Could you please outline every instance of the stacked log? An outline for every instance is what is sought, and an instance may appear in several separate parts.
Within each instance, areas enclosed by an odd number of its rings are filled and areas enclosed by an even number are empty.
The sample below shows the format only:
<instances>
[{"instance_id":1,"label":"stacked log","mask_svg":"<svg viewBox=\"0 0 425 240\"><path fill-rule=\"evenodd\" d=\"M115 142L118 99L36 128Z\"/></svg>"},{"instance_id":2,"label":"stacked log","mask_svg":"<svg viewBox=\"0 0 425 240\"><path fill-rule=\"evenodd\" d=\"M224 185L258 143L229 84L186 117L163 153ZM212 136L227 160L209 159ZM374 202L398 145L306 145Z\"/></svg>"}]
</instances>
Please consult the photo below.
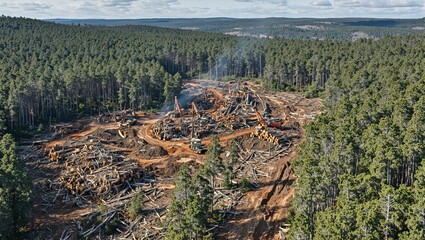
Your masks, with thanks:
<instances>
[{"instance_id":1,"label":"stacked log","mask_svg":"<svg viewBox=\"0 0 425 240\"><path fill-rule=\"evenodd\" d=\"M61 155L57 152L56 153L55 147L51 147L47 155L47 157L48 157L50 161L57 162L62 159Z\"/></svg>"},{"instance_id":2,"label":"stacked log","mask_svg":"<svg viewBox=\"0 0 425 240\"><path fill-rule=\"evenodd\" d=\"M213 114L214 119L207 114L192 120L191 116L187 118L174 119L167 117L157 122L151 127L151 134L160 140L166 141L189 138L191 137L191 133L194 132L195 136L198 138L206 137L212 134L219 134L231 130L235 130L253 126L257 120L252 121L248 121L256 111L252 108L258 104L257 95L249 91L245 91L243 92L239 92L233 96L229 96L220 102L221 109ZM199 109L210 109L212 108L211 104L217 106L215 102L215 94L208 92L196 96L191 102L194 101Z\"/></svg>"},{"instance_id":3,"label":"stacked log","mask_svg":"<svg viewBox=\"0 0 425 240\"><path fill-rule=\"evenodd\" d=\"M280 142L280 138L279 138L273 134L269 132L266 128L262 127L256 127L256 128L255 132L250 136L254 137L254 136L259 138L259 139L267 141L273 144L278 145Z\"/></svg>"},{"instance_id":4,"label":"stacked log","mask_svg":"<svg viewBox=\"0 0 425 240\"><path fill-rule=\"evenodd\" d=\"M62 159L63 163L66 168L56 180L57 184L53 184L57 190L67 190L70 195L79 199L83 199L88 202L95 201L101 199L107 199L113 196L123 189L129 184L140 182L144 174L138 163L131 160L125 159L120 155L108 151L98 145L85 145L80 148L68 148L72 150L71 154L67 151L55 151L53 147L49 152L48 156L51 160L58 159Z\"/></svg>"}]
</instances>

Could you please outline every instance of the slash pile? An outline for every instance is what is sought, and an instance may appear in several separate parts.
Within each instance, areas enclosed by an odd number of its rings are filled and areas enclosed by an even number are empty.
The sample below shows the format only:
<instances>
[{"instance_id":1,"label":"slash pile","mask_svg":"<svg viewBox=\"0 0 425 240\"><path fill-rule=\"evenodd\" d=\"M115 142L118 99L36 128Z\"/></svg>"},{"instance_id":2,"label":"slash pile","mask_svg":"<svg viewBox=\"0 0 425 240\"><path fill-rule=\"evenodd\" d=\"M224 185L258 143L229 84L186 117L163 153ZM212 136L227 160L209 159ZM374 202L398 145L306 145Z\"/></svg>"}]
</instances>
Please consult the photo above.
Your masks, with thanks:
<instances>
[{"instance_id":1,"label":"slash pile","mask_svg":"<svg viewBox=\"0 0 425 240\"><path fill-rule=\"evenodd\" d=\"M62 196L70 203L72 202L79 205L92 203L94 201L102 200L110 198L125 188L129 185L137 184L141 182L145 174L136 161L125 159L120 155L112 152L105 149L98 144L86 145L82 147L76 147L68 146L66 150L54 151L54 148L50 149L48 156L52 160L59 161L66 167L58 178L53 186L57 190L66 190L67 194ZM70 196L74 197L72 200Z\"/></svg>"}]
</instances>

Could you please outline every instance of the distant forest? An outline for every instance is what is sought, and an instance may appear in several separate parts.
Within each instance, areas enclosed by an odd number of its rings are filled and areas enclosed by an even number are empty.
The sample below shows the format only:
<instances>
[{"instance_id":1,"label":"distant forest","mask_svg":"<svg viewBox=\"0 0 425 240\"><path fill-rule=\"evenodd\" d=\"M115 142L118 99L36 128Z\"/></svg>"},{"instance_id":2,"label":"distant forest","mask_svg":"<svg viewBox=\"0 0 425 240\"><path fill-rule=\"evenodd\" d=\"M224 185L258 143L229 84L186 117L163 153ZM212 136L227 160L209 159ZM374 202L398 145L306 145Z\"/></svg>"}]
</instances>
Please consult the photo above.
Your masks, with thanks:
<instances>
[{"instance_id":1,"label":"distant forest","mask_svg":"<svg viewBox=\"0 0 425 240\"><path fill-rule=\"evenodd\" d=\"M203 77L214 79L257 79L269 90L293 90L304 91L308 97L322 96L326 104L326 112L306 127L306 138L300 149L295 165L296 173L300 177L296 184L296 194L291 207L291 223L290 238L298 239L425 239L425 36L389 36L378 40L362 39L358 41L268 39L229 36L221 34L141 26L108 27L104 26L72 26L20 18L0 17L0 131L36 128L40 125L74 118L80 115L131 108L147 110L161 107L181 91L182 78Z\"/></svg>"},{"instance_id":2,"label":"distant forest","mask_svg":"<svg viewBox=\"0 0 425 240\"><path fill-rule=\"evenodd\" d=\"M391 37L376 41L365 39L353 42L346 41L292 40L280 38L270 39L230 36L221 34L143 26L108 27L104 26L72 26L21 18L0 17L0 83L0 130L28 127L32 130L42 124L67 120L82 114L93 114L130 108L146 110L159 108L180 93L182 78L203 77L212 79L261 78L265 87L278 90L305 90L308 85L308 95L316 96L318 92L325 89L325 84L330 78L337 79L348 71L357 72L362 59L372 54L391 58L400 54L407 47L421 46L422 37Z\"/></svg>"},{"instance_id":3,"label":"distant forest","mask_svg":"<svg viewBox=\"0 0 425 240\"><path fill-rule=\"evenodd\" d=\"M213 79L221 79L225 77L257 77L261 75L265 64L265 42L252 38L239 38L225 35L145 26L103 27L70 26L21 18L0 17L0 115L0 129L14 129L24 127L36 128L40 123L46 124L66 120L85 113L92 114L129 108L148 110L160 108L163 104L172 100L180 91L182 78L197 77L205 77Z\"/></svg>"},{"instance_id":4,"label":"distant forest","mask_svg":"<svg viewBox=\"0 0 425 240\"><path fill-rule=\"evenodd\" d=\"M269 37L273 38L280 37L288 39L304 39L353 40L360 38L378 39L387 36L412 35L425 36L425 18L419 19L384 19L362 18L319 19L309 18L260 18L246 19L222 18L180 19L175 19L54 19L48 20L59 23L70 24L93 25L115 26L132 25L143 25L174 28L185 29L217 33L222 33L241 36L248 36L264 38Z\"/></svg>"}]
</instances>

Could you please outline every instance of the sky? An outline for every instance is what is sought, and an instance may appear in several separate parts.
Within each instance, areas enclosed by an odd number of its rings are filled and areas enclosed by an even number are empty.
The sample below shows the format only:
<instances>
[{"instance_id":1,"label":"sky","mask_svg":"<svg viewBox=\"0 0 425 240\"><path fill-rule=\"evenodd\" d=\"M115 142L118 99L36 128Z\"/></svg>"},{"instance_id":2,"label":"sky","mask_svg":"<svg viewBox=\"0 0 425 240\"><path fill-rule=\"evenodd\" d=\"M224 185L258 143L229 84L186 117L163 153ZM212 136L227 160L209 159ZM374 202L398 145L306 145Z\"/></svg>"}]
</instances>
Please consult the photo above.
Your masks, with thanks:
<instances>
[{"instance_id":1,"label":"sky","mask_svg":"<svg viewBox=\"0 0 425 240\"><path fill-rule=\"evenodd\" d=\"M196 18L219 17L248 18L281 17L298 18L302 17L321 18L362 17L387 18L425 18L425 0L12 0L0 0L0 14L8 16L18 16L41 19L58 18L92 18L115 19L142 18Z\"/></svg>"}]
</instances>

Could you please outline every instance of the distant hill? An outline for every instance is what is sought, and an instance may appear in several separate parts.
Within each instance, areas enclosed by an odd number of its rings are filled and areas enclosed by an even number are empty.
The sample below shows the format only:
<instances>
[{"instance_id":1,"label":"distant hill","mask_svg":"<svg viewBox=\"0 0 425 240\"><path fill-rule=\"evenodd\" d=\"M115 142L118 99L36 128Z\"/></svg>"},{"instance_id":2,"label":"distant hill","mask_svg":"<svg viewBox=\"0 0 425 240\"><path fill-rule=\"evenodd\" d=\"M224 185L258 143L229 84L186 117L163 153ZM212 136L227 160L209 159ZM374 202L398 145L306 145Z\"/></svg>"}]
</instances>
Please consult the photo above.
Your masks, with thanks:
<instances>
[{"instance_id":1,"label":"distant hill","mask_svg":"<svg viewBox=\"0 0 425 240\"><path fill-rule=\"evenodd\" d=\"M324 39L351 40L359 38L380 38L391 35L425 35L425 19L383 19L361 18L318 19L310 18L264 18L246 19L224 18L162 18L158 19L47 19L56 23L69 24L92 25L116 26L133 25L144 25L164 27L222 33L241 36L268 37L283 37L293 39Z\"/></svg>"}]
</instances>

